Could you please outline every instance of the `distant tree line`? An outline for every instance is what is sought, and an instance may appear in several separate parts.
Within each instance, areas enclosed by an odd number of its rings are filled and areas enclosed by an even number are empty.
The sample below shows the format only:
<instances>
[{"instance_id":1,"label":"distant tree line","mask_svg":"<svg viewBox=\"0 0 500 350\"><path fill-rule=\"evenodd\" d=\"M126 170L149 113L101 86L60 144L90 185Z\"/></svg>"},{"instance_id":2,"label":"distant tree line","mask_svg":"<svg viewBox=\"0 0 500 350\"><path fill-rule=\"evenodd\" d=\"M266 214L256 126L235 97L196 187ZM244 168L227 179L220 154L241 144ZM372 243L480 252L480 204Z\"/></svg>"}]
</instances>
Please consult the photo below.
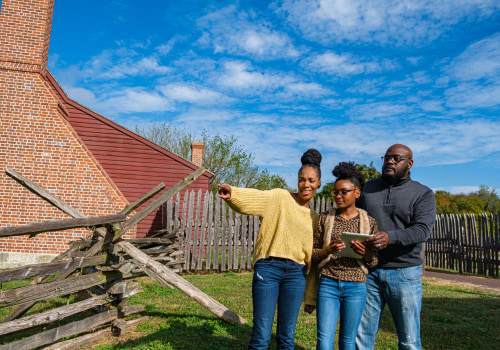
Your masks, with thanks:
<instances>
[{"instance_id":1,"label":"distant tree line","mask_svg":"<svg viewBox=\"0 0 500 350\"><path fill-rule=\"evenodd\" d=\"M485 186L480 186L478 191L467 194L452 194L446 191L436 191L435 194L437 210L437 215L446 214L477 214L488 213L500 215L500 199L495 189ZM357 167L365 176L366 181L379 177L381 175L371 161L370 165L360 164L356 164ZM322 187L321 191L317 193L316 197L320 197L331 198L331 194L333 187L333 182L327 184Z\"/></svg>"},{"instance_id":2,"label":"distant tree line","mask_svg":"<svg viewBox=\"0 0 500 350\"><path fill-rule=\"evenodd\" d=\"M500 199L495 189L482 185L478 191L467 194L452 194L446 191L436 191L435 193L437 209L437 214L454 214L471 213L478 214L483 213L500 214Z\"/></svg>"},{"instance_id":3,"label":"distant tree line","mask_svg":"<svg viewBox=\"0 0 500 350\"><path fill-rule=\"evenodd\" d=\"M214 174L210 187L210 191L217 191L217 183L225 183L240 187L250 187L263 190L275 188L291 189L283 177L271 173L266 169L260 169L254 162L255 155L246 151L238 142L238 140L234 135L226 136L208 134L205 129L201 135L201 141L205 143L203 155L203 166ZM486 213L500 214L500 198L494 189L482 185L478 191L467 194L454 194L444 191L435 191L437 214ZM195 138L192 133L182 127L178 127L166 122L154 123L147 127L136 126L135 132L164 148L188 160L191 152L191 142L200 140ZM381 174L371 161L370 165L356 164L357 168L364 174L367 181L371 179L378 178ZM315 197L331 198L331 192L333 188L333 182L323 185Z\"/></svg>"},{"instance_id":4,"label":"distant tree line","mask_svg":"<svg viewBox=\"0 0 500 350\"><path fill-rule=\"evenodd\" d=\"M191 151L191 143L194 141L204 143L204 147L202 163L203 167L214 174L210 184L210 190L214 192L217 191L217 184L221 183L225 183L240 187L250 187L263 190L275 188L288 188L285 179L278 175L272 174L266 169L260 169L254 162L255 156L251 153L245 151L243 147L238 143L238 139L233 135L228 136L226 135L222 136L218 134L213 135L204 130L201 135L201 140L194 137L193 134L182 127L178 127L166 122L154 123L146 127L136 126L135 132L158 145L185 159L189 159Z\"/></svg>"}]
</instances>

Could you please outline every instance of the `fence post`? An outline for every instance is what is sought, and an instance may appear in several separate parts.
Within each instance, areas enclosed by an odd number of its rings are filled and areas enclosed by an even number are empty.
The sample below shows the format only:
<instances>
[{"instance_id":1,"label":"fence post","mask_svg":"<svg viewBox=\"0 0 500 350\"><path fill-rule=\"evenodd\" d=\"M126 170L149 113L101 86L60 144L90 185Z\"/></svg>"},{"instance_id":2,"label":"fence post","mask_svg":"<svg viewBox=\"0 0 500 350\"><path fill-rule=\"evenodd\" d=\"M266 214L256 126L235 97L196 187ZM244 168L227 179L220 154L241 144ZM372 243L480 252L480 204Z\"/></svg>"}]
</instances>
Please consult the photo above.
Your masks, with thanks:
<instances>
[{"instance_id":1,"label":"fence post","mask_svg":"<svg viewBox=\"0 0 500 350\"><path fill-rule=\"evenodd\" d=\"M215 222L214 217L214 194L208 191L207 193L205 201L208 202L207 207L208 214L207 227L207 234L206 257L206 261L205 270L210 270L212 256L212 248L214 244L214 226Z\"/></svg>"},{"instance_id":2,"label":"fence post","mask_svg":"<svg viewBox=\"0 0 500 350\"><path fill-rule=\"evenodd\" d=\"M222 200L217 195L215 199L214 223L214 257L213 268L217 270L219 269L219 251L221 242L220 241L220 228L221 224L220 220L221 210L221 202Z\"/></svg>"}]
</instances>

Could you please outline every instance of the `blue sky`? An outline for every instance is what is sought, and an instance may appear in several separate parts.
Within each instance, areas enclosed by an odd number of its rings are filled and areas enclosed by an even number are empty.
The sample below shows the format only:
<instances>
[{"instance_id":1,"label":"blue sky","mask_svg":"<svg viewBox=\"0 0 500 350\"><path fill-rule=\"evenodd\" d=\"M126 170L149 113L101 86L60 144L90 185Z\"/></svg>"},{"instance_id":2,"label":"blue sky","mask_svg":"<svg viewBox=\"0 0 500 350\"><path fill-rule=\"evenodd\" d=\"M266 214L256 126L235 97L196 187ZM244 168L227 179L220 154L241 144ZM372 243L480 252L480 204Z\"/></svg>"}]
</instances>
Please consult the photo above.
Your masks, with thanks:
<instances>
[{"instance_id":1,"label":"blue sky","mask_svg":"<svg viewBox=\"0 0 500 350\"><path fill-rule=\"evenodd\" d=\"M411 176L435 190L442 189L455 193L468 193L483 185L500 190L500 5L497 0L300 0L268 1L184 0L103 1L99 0L55 1L48 68L71 98L132 130L138 125L166 121L199 135L204 128L211 133L235 135L246 150L254 154L256 164L282 176L295 188L300 155L308 148L317 148L323 155L323 182L332 181L331 169L341 160L381 166L380 157L391 144L402 143L412 148L415 162Z\"/></svg>"}]
</instances>

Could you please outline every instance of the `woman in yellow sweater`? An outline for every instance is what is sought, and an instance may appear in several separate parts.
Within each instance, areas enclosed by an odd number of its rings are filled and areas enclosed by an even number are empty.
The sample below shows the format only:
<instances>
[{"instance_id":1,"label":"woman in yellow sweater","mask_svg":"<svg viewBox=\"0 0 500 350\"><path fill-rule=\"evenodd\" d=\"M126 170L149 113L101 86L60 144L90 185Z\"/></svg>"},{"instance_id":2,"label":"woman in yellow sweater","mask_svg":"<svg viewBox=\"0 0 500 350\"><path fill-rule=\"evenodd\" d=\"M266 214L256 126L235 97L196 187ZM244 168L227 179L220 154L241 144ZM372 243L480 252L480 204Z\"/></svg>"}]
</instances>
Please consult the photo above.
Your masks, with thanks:
<instances>
[{"instance_id":1,"label":"woman in yellow sweater","mask_svg":"<svg viewBox=\"0 0 500 350\"><path fill-rule=\"evenodd\" d=\"M321 155L316 149L309 149L301 158L302 165L298 174L298 193L291 193L283 189L276 189L265 191L233 187L228 185L219 185L219 195L237 212L248 215L257 215L261 217L261 224L254 251L254 273L252 285L253 315L253 324L252 335L248 349L267 349L271 338L272 328L276 307L278 307L278 315L276 335L278 349L293 349L296 323L304 293L306 280L306 274L311 261L313 241L313 232L318 216L316 212L309 208L309 202L321 185L321 173L320 169Z\"/></svg>"}]
</instances>

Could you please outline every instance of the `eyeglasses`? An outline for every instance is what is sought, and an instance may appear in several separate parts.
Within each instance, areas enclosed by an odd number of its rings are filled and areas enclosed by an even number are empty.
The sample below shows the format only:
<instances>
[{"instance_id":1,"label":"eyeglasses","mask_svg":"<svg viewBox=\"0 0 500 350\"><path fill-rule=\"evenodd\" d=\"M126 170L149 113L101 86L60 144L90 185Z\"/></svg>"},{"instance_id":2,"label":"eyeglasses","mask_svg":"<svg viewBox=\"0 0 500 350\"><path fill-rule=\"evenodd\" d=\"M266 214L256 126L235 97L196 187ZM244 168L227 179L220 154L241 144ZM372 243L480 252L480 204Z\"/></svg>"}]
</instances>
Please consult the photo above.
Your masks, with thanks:
<instances>
[{"instance_id":1,"label":"eyeglasses","mask_svg":"<svg viewBox=\"0 0 500 350\"><path fill-rule=\"evenodd\" d=\"M397 156L384 155L386 156L382 156L381 159L386 162L388 162L392 159L395 163L399 163L401 161L409 159L409 160L413 158L407 157L402 157L395 155Z\"/></svg>"},{"instance_id":2,"label":"eyeglasses","mask_svg":"<svg viewBox=\"0 0 500 350\"><path fill-rule=\"evenodd\" d=\"M343 197L347 195L349 193L355 190L357 188L353 188L351 189L343 189L336 191L332 191L333 198L340 194Z\"/></svg>"}]
</instances>

